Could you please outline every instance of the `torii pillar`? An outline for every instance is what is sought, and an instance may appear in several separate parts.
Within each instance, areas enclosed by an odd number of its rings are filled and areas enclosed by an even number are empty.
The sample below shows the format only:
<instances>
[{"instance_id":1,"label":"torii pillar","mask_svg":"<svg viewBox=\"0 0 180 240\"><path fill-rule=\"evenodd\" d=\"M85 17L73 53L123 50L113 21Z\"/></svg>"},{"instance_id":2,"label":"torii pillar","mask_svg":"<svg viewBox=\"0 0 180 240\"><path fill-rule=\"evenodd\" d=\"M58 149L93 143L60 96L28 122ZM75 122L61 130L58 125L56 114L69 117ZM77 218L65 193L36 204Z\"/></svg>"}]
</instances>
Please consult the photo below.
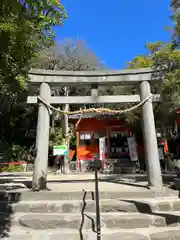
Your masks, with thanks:
<instances>
[{"instance_id":1,"label":"torii pillar","mask_svg":"<svg viewBox=\"0 0 180 240\"><path fill-rule=\"evenodd\" d=\"M148 176L148 184L149 188L162 188L163 186L162 176L161 171L159 158L157 140L155 124L154 117L152 101L151 97L142 107L142 112L143 120L142 118L143 130L144 145L145 151L145 159L147 168ZM151 91L149 82L147 81L143 81L140 85L140 93L141 101L142 101L146 98L151 95Z\"/></svg>"},{"instance_id":2,"label":"torii pillar","mask_svg":"<svg viewBox=\"0 0 180 240\"><path fill-rule=\"evenodd\" d=\"M37 125L36 146L36 153L34 170L33 177L32 186L32 190L37 191L42 189L46 189L47 176L48 162L49 139L49 135L50 117L50 109L47 107L41 102L39 102L38 107L38 120ZM42 82L40 86L40 91L39 96L43 99L48 103L49 103L51 95L51 90L49 84L45 82Z\"/></svg>"}]
</instances>

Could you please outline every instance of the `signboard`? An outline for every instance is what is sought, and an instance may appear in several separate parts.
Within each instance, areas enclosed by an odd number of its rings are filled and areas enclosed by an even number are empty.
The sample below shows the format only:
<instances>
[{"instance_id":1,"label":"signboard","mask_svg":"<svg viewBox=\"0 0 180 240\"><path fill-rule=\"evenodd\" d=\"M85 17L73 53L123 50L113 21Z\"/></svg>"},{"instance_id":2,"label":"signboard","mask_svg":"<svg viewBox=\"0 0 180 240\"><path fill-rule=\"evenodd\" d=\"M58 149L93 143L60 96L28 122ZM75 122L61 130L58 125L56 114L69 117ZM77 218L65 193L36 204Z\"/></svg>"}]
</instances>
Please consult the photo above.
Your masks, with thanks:
<instances>
[{"instance_id":1,"label":"signboard","mask_svg":"<svg viewBox=\"0 0 180 240\"><path fill-rule=\"evenodd\" d=\"M135 137L131 136L133 137L128 137L128 142L129 152L131 160L132 161L138 161L138 155L137 150Z\"/></svg>"},{"instance_id":2,"label":"signboard","mask_svg":"<svg viewBox=\"0 0 180 240\"><path fill-rule=\"evenodd\" d=\"M59 155L63 156L67 155L68 151L67 146L65 145L60 145L56 146L53 146L53 155L55 156Z\"/></svg>"},{"instance_id":3,"label":"signboard","mask_svg":"<svg viewBox=\"0 0 180 240\"><path fill-rule=\"evenodd\" d=\"M105 158L106 148L106 137L102 137L100 138L99 139L99 158L102 162Z\"/></svg>"}]
</instances>

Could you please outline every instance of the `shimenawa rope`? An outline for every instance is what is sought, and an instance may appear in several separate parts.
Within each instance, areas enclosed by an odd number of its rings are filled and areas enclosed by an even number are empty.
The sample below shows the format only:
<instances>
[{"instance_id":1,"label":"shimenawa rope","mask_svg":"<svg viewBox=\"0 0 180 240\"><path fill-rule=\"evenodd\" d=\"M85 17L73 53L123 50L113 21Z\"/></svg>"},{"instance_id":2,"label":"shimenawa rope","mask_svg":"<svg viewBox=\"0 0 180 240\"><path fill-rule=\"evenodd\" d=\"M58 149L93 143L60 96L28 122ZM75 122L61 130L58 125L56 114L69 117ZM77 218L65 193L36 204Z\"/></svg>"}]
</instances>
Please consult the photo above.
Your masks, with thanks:
<instances>
[{"instance_id":1,"label":"shimenawa rope","mask_svg":"<svg viewBox=\"0 0 180 240\"><path fill-rule=\"evenodd\" d=\"M72 115L75 114L79 114L96 113L106 113L117 114L121 114L129 112L134 110L142 106L143 105L152 98L152 94L151 94L139 103L134 106L131 107L123 110L113 110L109 108L94 108L84 109L73 111L67 111L55 108L55 107L45 101L42 97L38 96L38 100L48 107L50 109L54 111L56 111L62 114Z\"/></svg>"}]
</instances>

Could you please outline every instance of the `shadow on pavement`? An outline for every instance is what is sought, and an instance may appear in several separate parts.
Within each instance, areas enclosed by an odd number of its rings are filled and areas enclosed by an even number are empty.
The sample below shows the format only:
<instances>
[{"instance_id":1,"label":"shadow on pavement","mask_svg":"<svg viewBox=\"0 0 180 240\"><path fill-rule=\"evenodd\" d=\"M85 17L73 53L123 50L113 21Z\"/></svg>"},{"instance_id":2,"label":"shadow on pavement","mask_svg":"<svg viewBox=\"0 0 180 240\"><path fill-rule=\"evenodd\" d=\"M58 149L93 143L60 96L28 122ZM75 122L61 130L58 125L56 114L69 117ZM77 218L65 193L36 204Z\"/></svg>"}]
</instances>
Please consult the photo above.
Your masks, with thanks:
<instances>
[{"instance_id":1,"label":"shadow on pavement","mask_svg":"<svg viewBox=\"0 0 180 240\"><path fill-rule=\"evenodd\" d=\"M113 183L116 184L120 184L137 187L142 188L147 188L148 186L148 177L147 175L143 175L133 174L134 175L126 174L128 175L123 174L115 177L111 176L109 176L100 181ZM172 184L173 181L174 183L174 177L177 175L171 174L164 174L162 175L163 179L163 183L171 188Z\"/></svg>"},{"instance_id":2,"label":"shadow on pavement","mask_svg":"<svg viewBox=\"0 0 180 240\"><path fill-rule=\"evenodd\" d=\"M95 232L96 234L95 223L94 219L89 216L85 213L86 205L86 197L88 192L84 190L83 191L84 193L82 203L83 203L81 211L81 222L79 230L80 240L84 240L83 234L82 232L85 219L86 216L89 220L90 218L92 228L92 232ZM92 200L94 200L94 194L92 191L91 194Z\"/></svg>"},{"instance_id":3,"label":"shadow on pavement","mask_svg":"<svg viewBox=\"0 0 180 240\"><path fill-rule=\"evenodd\" d=\"M177 223L179 226L180 220L180 215L176 214L176 212L173 213L175 214L168 213L168 211L166 212L156 212L152 210L151 206L147 203L142 202L133 200L122 200L125 202L131 203L135 205L139 213L147 214L155 216L162 217L165 219L165 222L168 227L168 225L175 226Z\"/></svg>"}]
</instances>

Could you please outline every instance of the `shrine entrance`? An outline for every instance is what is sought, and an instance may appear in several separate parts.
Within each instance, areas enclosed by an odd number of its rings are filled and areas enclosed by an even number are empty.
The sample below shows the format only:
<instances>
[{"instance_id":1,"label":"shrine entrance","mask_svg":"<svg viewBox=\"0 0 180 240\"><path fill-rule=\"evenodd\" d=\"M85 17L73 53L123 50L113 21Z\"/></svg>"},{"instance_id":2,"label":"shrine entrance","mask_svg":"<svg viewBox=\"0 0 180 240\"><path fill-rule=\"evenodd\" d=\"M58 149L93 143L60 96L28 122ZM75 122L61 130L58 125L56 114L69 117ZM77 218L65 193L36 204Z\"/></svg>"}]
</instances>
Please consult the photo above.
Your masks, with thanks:
<instances>
[{"instance_id":1,"label":"shrine entrance","mask_svg":"<svg viewBox=\"0 0 180 240\"><path fill-rule=\"evenodd\" d=\"M98 158L101 162L100 166L102 167L103 173L111 174L118 173L131 173L136 171L136 164L138 161L138 156L136 159L133 155L137 154L137 148L134 149L132 155L132 143L131 146L128 140L131 136L135 141L135 137L132 136L132 130L131 126L124 121L120 116L112 114L105 113L101 114L95 113L89 113L91 114L77 115L69 115L69 122L74 124L75 128L76 138L77 168L79 171L88 172L90 170L94 169L88 166L92 166L94 158ZM103 153L103 157L101 157L100 142L102 138L105 139L105 152Z\"/></svg>"},{"instance_id":2,"label":"shrine entrance","mask_svg":"<svg viewBox=\"0 0 180 240\"><path fill-rule=\"evenodd\" d=\"M38 190L46 188L46 184L48 163L49 128L50 126L50 115L52 111L58 111L66 116L74 114L95 113L99 113L108 112L114 114L121 114L135 109L141 106L142 110L142 126L145 151L145 157L148 173L148 183L149 187L161 188L163 184L159 159L156 133L152 102L156 102L160 100L160 95L151 95L151 90L150 83L156 83L162 79L157 79L157 72L149 68L144 69L113 71L104 72L106 71L68 72L64 72L51 70L33 69L29 72L29 77L28 84L39 89L39 96L29 96L27 100L28 104L38 104L38 117L36 143L36 150L35 165L33 177L33 189L38 189ZM136 103L136 105L128 109L122 110L113 110L105 108L97 108L79 110L74 112L65 111L57 109L51 105L68 104L102 104L105 103ZM139 85L140 91L140 95L126 95L100 96L97 87L101 85L111 86L128 85ZM79 85L87 85L91 87L91 96L51 96L51 88L57 87Z\"/></svg>"}]
</instances>

